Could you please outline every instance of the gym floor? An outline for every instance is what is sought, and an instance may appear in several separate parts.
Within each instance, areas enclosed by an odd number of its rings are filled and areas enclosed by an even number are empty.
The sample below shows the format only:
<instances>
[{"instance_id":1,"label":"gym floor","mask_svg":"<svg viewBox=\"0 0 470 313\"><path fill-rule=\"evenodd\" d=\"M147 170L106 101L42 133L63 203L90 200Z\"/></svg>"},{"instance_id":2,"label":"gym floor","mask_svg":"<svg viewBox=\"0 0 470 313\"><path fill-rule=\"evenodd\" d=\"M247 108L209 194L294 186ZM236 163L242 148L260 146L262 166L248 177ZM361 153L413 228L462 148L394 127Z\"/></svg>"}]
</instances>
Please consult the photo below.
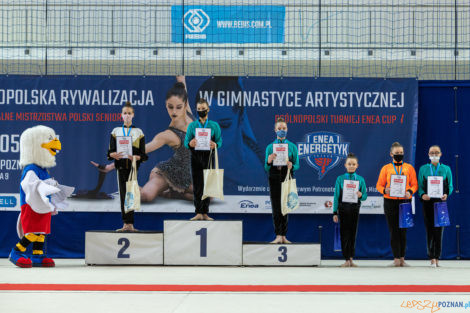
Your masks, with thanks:
<instances>
[{"instance_id":1,"label":"gym floor","mask_svg":"<svg viewBox=\"0 0 470 313\"><path fill-rule=\"evenodd\" d=\"M404 268L387 267L392 261L357 260L358 268L340 268L341 260L322 261L321 267L202 267L158 266L86 266L83 259L56 259L56 268L35 268L25 269L17 268L6 259L0 259L0 313L17 312L21 313L34 312L114 312L154 312L165 313L202 312L206 313L217 312L267 312L271 313L324 312L470 312L470 261L441 261L439 268L431 268L427 261L409 261L410 267Z\"/></svg>"}]
</instances>

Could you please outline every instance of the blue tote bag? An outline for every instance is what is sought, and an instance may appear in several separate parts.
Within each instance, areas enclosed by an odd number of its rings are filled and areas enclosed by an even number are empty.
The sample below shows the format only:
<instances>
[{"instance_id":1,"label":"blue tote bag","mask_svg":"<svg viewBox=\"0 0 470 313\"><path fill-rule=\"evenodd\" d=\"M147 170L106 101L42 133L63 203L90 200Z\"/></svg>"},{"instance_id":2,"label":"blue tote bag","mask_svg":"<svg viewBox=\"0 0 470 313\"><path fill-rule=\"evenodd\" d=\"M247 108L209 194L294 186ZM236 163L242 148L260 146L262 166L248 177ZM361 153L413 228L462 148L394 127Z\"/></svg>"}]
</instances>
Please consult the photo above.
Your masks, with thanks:
<instances>
[{"instance_id":1,"label":"blue tote bag","mask_svg":"<svg viewBox=\"0 0 470 313\"><path fill-rule=\"evenodd\" d=\"M405 203L401 203L399 207L399 228L409 228L414 226L414 222L411 202L407 202Z\"/></svg>"},{"instance_id":2,"label":"blue tote bag","mask_svg":"<svg viewBox=\"0 0 470 313\"><path fill-rule=\"evenodd\" d=\"M434 204L434 226L437 227L449 226L450 224L450 220L448 211L447 202L437 202L435 203Z\"/></svg>"}]
</instances>

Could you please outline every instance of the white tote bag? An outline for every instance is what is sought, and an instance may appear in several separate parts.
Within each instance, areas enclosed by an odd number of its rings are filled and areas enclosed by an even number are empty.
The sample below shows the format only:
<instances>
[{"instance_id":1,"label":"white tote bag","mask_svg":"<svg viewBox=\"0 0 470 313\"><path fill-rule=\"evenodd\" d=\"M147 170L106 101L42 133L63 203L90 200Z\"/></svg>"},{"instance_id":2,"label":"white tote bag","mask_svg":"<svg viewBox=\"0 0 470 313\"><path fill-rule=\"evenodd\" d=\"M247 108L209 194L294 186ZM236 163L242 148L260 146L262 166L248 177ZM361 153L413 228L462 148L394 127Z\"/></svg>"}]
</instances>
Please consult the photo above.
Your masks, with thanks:
<instances>
[{"instance_id":1,"label":"white tote bag","mask_svg":"<svg viewBox=\"0 0 470 313\"><path fill-rule=\"evenodd\" d=\"M219 168L217 148L216 147L213 151L215 151L215 168L212 167L212 151L209 157L210 158L209 165L209 169L203 169L204 181L204 186L203 195L201 201L209 197L220 198L218 199L224 200L223 189L223 182L224 170Z\"/></svg>"},{"instance_id":2,"label":"white tote bag","mask_svg":"<svg viewBox=\"0 0 470 313\"><path fill-rule=\"evenodd\" d=\"M134 156L132 163L131 173L127 182L126 183L126 191L124 207L126 213L130 211L135 211L140 209L140 189L137 180L137 169L136 160Z\"/></svg>"},{"instance_id":3,"label":"white tote bag","mask_svg":"<svg viewBox=\"0 0 470 313\"><path fill-rule=\"evenodd\" d=\"M290 170L289 168L285 179L281 186L281 209L283 216L291 212L299 207L299 201L296 184L296 179L290 178Z\"/></svg>"}]
</instances>

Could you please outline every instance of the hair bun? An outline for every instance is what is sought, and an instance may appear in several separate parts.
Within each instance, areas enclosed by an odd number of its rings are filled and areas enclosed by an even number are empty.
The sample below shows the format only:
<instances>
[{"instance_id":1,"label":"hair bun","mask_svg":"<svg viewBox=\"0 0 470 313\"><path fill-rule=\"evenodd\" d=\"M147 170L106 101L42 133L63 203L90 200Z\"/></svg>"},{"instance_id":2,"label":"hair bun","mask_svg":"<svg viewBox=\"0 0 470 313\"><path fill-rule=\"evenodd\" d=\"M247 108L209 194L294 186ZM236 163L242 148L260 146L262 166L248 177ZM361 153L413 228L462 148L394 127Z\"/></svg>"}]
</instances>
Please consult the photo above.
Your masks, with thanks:
<instances>
[{"instance_id":1,"label":"hair bun","mask_svg":"<svg viewBox=\"0 0 470 313\"><path fill-rule=\"evenodd\" d=\"M177 82L172 86L175 88L181 88L185 89L185 84L181 82Z\"/></svg>"},{"instance_id":2,"label":"hair bun","mask_svg":"<svg viewBox=\"0 0 470 313\"><path fill-rule=\"evenodd\" d=\"M167 92L166 96L166 100L167 100L171 97L174 96L178 97L182 99L184 103L186 103L188 97L186 89L185 84L181 82L177 82L173 84L173 85Z\"/></svg>"}]
</instances>

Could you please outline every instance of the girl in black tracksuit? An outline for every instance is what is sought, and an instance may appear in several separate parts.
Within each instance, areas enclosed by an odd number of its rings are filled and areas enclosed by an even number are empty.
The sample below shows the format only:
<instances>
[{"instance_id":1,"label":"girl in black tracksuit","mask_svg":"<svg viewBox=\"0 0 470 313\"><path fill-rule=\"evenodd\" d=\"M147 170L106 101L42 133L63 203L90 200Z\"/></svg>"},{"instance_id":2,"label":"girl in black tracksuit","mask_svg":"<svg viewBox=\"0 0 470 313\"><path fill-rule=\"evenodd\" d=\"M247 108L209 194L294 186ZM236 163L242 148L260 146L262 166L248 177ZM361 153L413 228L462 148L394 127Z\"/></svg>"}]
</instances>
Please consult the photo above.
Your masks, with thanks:
<instances>
[{"instance_id":1,"label":"girl in black tracksuit","mask_svg":"<svg viewBox=\"0 0 470 313\"><path fill-rule=\"evenodd\" d=\"M271 243L282 243L287 244L292 242L286 239L288 216L282 214L281 205L281 186L287 175L288 169L291 169L291 177L293 177L295 172L299 167L299 162L297 146L286 139L287 131L287 126L284 119L278 118L275 124L275 130L277 138L274 142L268 145L266 149L265 164L264 166L269 176L270 195L274 225L276 237ZM287 144L288 150L288 160L285 166L273 166L273 163L277 156L273 151L273 144Z\"/></svg>"},{"instance_id":2,"label":"girl in black tracksuit","mask_svg":"<svg viewBox=\"0 0 470 313\"><path fill-rule=\"evenodd\" d=\"M440 147L436 145L432 145L429 150L429 157L431 162L422 166L419 171L418 177L419 193L423 206L423 214L426 228L427 250L428 256L431 262L431 267L439 267L439 259L441 255L442 245L443 227L436 227L434 218L434 204L437 202L445 202L453 191L452 173L450 167L439 162L442 154ZM442 198L430 198L428 194L427 183L429 176L441 176L443 180L443 194Z\"/></svg>"},{"instance_id":3,"label":"girl in black tracksuit","mask_svg":"<svg viewBox=\"0 0 470 313\"><path fill-rule=\"evenodd\" d=\"M131 123L134 116L134 109L128 101L122 108L122 116L124 123L122 126L114 128L111 133L109 146L107 155L109 160L114 160L115 166L117 172L120 197L120 207L124 226L116 231L135 231L134 224L134 212L132 211L125 213L124 204L126 192L126 183L130 175L132 167L132 158L135 157L137 161L137 169L140 165L140 163L146 161L148 157L145 152L145 138L142 130L136 127ZM132 156L126 156L121 153L117 153L117 146L116 139L121 136L130 136L132 139Z\"/></svg>"},{"instance_id":4,"label":"girl in black tracksuit","mask_svg":"<svg viewBox=\"0 0 470 313\"><path fill-rule=\"evenodd\" d=\"M340 224L341 250L346 262L341 267L354 267L358 266L352 261L355 255L355 246L361 202L367 200L367 188L363 177L362 177L356 173L358 166L358 158L353 153L349 153L345 162L345 166L347 173L338 176L335 185L333 212L333 221ZM343 202L344 183L346 181L358 181L359 187L357 192L357 202Z\"/></svg>"},{"instance_id":5,"label":"girl in black tracksuit","mask_svg":"<svg viewBox=\"0 0 470 313\"><path fill-rule=\"evenodd\" d=\"M205 99L201 98L197 104L197 112L199 119L194 121L188 125L184 145L187 148L191 150L191 169L195 209L196 215L190 220L213 220L208 214L209 210L210 198L202 199L204 188L204 181L203 170L209 168L209 160L211 152L207 150L195 150L197 142L196 137L196 128L205 128L210 129L211 133L210 144L210 149L220 148L222 144L221 132L220 127L217 122L208 119L209 105Z\"/></svg>"}]
</instances>

